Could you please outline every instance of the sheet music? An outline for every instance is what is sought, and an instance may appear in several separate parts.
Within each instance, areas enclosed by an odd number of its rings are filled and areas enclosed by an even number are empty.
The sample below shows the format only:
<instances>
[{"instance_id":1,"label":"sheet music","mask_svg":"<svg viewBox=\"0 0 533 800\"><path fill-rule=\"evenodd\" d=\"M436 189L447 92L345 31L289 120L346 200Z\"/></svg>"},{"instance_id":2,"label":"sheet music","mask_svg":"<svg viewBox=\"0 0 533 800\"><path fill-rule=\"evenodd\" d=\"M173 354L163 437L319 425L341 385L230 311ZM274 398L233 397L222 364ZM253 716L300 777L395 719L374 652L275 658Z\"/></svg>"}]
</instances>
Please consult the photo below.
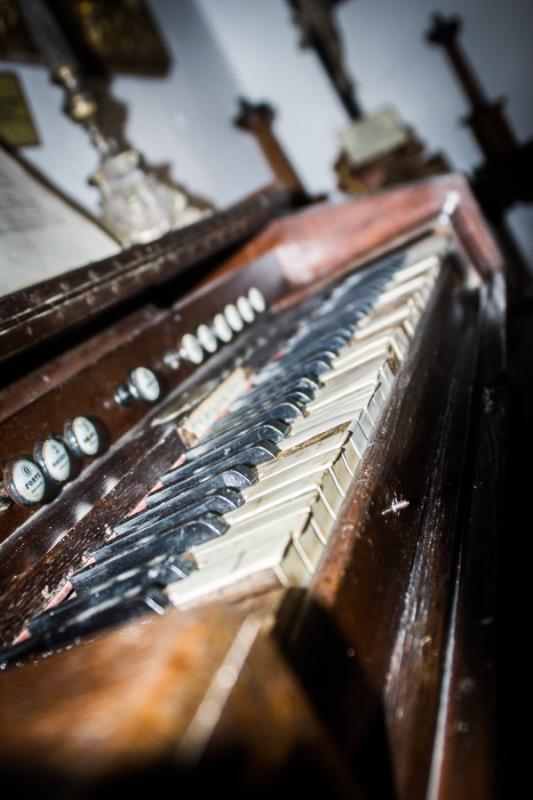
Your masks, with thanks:
<instances>
[{"instance_id":1,"label":"sheet music","mask_svg":"<svg viewBox=\"0 0 533 800\"><path fill-rule=\"evenodd\" d=\"M0 149L0 296L7 294L118 252L121 248L109 235L42 184L18 162Z\"/></svg>"}]
</instances>

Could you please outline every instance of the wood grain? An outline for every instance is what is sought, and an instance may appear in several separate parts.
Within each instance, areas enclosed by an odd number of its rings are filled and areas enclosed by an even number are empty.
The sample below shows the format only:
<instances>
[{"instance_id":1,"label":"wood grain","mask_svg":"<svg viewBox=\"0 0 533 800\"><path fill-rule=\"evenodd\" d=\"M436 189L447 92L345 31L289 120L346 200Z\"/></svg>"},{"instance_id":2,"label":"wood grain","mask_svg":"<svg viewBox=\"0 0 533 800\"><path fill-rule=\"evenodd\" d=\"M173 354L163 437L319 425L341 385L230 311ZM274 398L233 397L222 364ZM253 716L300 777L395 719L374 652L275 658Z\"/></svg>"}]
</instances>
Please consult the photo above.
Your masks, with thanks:
<instances>
[{"instance_id":1,"label":"wood grain","mask_svg":"<svg viewBox=\"0 0 533 800\"><path fill-rule=\"evenodd\" d=\"M117 791L122 787L159 783L162 775L181 786L191 783L196 788L215 788L221 784L239 796L268 796L268 792L288 786L297 778L300 788L322 787L336 797L353 798L361 797L291 673L262 629L268 622L268 602L262 601L262 614L247 610L210 609L208 613L182 614L173 611L164 616L134 623L54 657L7 672L0 684L0 724L10 735L0 739L0 773L3 787L34 798L50 791L69 790L69 796L87 796L95 791Z\"/></svg>"},{"instance_id":2,"label":"wood grain","mask_svg":"<svg viewBox=\"0 0 533 800\"><path fill-rule=\"evenodd\" d=\"M77 269L6 296L0 300L0 364L48 339L64 334L69 329L93 319L149 287L180 274L233 244L240 242L259 229L276 214L288 207L290 199L287 189L274 185L254 194L232 207L180 230L168 233L155 242L131 247L114 256Z\"/></svg>"},{"instance_id":3,"label":"wood grain","mask_svg":"<svg viewBox=\"0 0 533 800\"><path fill-rule=\"evenodd\" d=\"M228 261L229 265L243 264L267 252L273 252L285 277L294 284L304 284L351 260L363 256L368 257L376 247L389 243L400 235L437 219L451 194L457 194L457 206L450 220L457 237L467 252L474 268L484 277L503 266L502 256L464 176L459 173L432 178L335 206L314 206L290 217L282 218L270 224L264 231L243 247Z\"/></svg>"}]
</instances>

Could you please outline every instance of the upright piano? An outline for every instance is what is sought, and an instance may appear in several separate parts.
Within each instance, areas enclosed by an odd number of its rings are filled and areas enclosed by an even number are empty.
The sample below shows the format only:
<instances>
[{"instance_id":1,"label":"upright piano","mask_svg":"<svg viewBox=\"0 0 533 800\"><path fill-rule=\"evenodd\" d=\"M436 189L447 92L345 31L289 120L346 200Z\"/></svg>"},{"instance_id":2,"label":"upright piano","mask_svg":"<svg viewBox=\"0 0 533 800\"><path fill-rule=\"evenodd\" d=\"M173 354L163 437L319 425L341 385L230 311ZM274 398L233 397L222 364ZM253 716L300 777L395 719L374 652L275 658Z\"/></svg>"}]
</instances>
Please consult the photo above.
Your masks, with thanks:
<instances>
[{"instance_id":1,"label":"upright piano","mask_svg":"<svg viewBox=\"0 0 533 800\"><path fill-rule=\"evenodd\" d=\"M0 641L0 759L3 787L22 796L115 796L121 791L214 790L248 798L295 790L358 798L488 798L496 794L496 552L501 520L505 407L505 288L501 255L463 176L451 174L341 204L320 204L292 213L283 189L272 186L228 210L180 231L10 295L0 301L0 356L5 380L0 396Z\"/></svg>"}]
</instances>

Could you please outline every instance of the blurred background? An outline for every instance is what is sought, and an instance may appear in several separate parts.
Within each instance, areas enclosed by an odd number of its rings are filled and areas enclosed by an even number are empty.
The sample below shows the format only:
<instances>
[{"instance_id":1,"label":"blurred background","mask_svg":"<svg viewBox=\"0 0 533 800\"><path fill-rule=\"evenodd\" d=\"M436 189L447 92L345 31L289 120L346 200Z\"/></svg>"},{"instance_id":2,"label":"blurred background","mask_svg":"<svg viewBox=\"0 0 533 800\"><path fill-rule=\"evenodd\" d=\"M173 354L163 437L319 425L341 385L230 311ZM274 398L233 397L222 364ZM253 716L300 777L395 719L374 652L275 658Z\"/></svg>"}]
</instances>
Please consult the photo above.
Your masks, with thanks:
<instances>
[{"instance_id":1,"label":"blurred background","mask_svg":"<svg viewBox=\"0 0 533 800\"><path fill-rule=\"evenodd\" d=\"M266 100L276 111L274 126L279 140L310 193L334 192L337 180L333 167L340 151L339 133L350 121L313 48L300 48L300 33L287 0L148 0L146 4L169 60L162 74L142 75L115 71L107 81L101 116L108 127L134 144L151 167L221 208L271 180L272 174L253 136L233 124L241 95L253 102ZM470 109L442 48L432 46L424 39L433 11L462 16L461 41L489 98L507 97L506 113L519 141L533 135L533 105L531 101L533 10L531 0L370 0L347 0L335 4L334 17L341 39L345 66L353 79L356 98L366 113L391 103L431 153L442 152L453 168L470 172L483 158L470 130L460 120ZM84 131L61 113L63 94L51 81L45 65L1 60L0 69L17 73L29 105L40 144L20 148L19 153L68 196L96 215L98 211L98 191L86 181L95 168L95 153ZM533 210L517 203L507 218L529 262L533 265Z\"/></svg>"}]
</instances>

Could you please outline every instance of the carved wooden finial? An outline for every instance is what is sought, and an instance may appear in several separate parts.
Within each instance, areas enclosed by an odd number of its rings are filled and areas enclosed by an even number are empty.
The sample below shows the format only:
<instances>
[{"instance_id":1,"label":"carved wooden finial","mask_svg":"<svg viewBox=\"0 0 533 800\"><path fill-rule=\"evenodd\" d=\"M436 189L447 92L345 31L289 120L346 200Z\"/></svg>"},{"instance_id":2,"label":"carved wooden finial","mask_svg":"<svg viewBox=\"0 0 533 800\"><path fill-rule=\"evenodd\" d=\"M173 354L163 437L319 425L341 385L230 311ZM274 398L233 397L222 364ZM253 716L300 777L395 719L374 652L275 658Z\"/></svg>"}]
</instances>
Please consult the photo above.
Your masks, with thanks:
<instances>
[{"instance_id":1,"label":"carved wooden finial","mask_svg":"<svg viewBox=\"0 0 533 800\"><path fill-rule=\"evenodd\" d=\"M238 127L245 130L253 131L261 127L270 127L275 119L275 112L272 106L266 102L252 103L245 98L241 97L238 99L239 105L238 113L234 119L234 124Z\"/></svg>"},{"instance_id":2,"label":"carved wooden finial","mask_svg":"<svg viewBox=\"0 0 533 800\"><path fill-rule=\"evenodd\" d=\"M355 120L361 117L362 113L355 95L353 82L344 62L344 55L341 37L335 21L333 9L339 0L288 0L292 13L293 20L300 32L300 46L305 47L310 47L314 49L350 118Z\"/></svg>"},{"instance_id":3,"label":"carved wooden finial","mask_svg":"<svg viewBox=\"0 0 533 800\"><path fill-rule=\"evenodd\" d=\"M446 46L455 41L462 28L462 22L459 16L446 16L438 12L432 15L430 27L426 33L426 38L429 43Z\"/></svg>"},{"instance_id":4,"label":"carved wooden finial","mask_svg":"<svg viewBox=\"0 0 533 800\"><path fill-rule=\"evenodd\" d=\"M234 119L234 124L241 129L249 131L256 139L273 173L277 179L293 192L297 201L307 200L308 195L298 175L273 128L273 122L275 118L275 112L272 106L265 101L255 104L240 96L238 113Z\"/></svg>"}]
</instances>

